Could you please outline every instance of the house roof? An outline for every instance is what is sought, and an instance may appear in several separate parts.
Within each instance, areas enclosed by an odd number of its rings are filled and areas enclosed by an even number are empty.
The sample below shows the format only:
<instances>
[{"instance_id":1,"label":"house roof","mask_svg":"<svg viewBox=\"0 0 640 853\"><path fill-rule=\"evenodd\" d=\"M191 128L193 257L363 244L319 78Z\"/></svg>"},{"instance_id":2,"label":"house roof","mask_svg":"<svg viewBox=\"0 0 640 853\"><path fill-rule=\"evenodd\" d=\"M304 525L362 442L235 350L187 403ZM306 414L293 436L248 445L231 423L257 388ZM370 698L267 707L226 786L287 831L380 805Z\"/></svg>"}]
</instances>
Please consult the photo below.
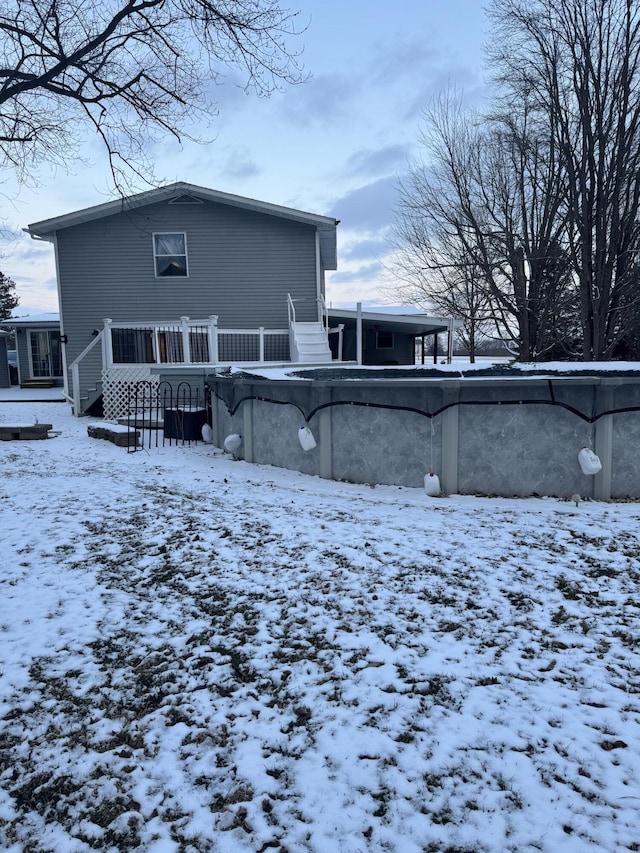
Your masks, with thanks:
<instances>
[{"instance_id":1,"label":"house roof","mask_svg":"<svg viewBox=\"0 0 640 853\"><path fill-rule=\"evenodd\" d=\"M59 328L60 324L60 317L58 312L51 312L14 318L10 318L0 322L0 327L5 328L23 328L27 327L50 328Z\"/></svg>"},{"instance_id":2,"label":"house roof","mask_svg":"<svg viewBox=\"0 0 640 853\"><path fill-rule=\"evenodd\" d=\"M333 218L310 213L262 201L235 195L182 182L177 182L172 184L154 189L31 224L25 230L34 237L52 241L57 231L124 212L165 201L174 203L184 197L237 207L255 212L303 223L313 226L317 229L320 241L320 248L325 269L337 269L336 228L339 221Z\"/></svg>"}]
</instances>

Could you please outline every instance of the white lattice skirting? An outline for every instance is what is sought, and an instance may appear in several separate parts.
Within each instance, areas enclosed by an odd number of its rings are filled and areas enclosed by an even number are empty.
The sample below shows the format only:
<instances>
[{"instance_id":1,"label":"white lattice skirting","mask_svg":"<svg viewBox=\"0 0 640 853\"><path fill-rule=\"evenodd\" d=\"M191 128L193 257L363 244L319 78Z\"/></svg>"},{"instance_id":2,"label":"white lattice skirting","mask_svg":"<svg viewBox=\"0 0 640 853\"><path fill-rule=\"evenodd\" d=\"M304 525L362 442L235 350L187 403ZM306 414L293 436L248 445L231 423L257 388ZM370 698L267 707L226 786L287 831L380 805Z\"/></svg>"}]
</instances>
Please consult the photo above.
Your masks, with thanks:
<instances>
[{"instance_id":1,"label":"white lattice skirting","mask_svg":"<svg viewBox=\"0 0 640 853\"><path fill-rule=\"evenodd\" d=\"M142 402L142 395L148 394L150 403L154 402L156 398L160 379L157 375L152 375L149 367L136 365L129 367L114 367L102 370L102 383L104 419L110 421L116 421L120 418L127 417L130 413L130 400L137 393L139 407ZM149 383L142 386L138 383Z\"/></svg>"}]
</instances>

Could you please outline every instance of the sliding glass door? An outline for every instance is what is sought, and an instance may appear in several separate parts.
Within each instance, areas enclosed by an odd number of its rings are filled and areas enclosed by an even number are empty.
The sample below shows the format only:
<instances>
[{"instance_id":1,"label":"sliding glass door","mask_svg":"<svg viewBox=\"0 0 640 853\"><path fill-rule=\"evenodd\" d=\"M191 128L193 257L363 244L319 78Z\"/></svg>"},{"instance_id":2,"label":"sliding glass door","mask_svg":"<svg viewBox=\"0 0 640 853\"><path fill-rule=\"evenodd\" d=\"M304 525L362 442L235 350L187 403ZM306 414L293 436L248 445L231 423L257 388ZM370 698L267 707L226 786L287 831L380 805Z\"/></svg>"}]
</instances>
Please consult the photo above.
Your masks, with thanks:
<instances>
[{"instance_id":1,"label":"sliding glass door","mask_svg":"<svg viewBox=\"0 0 640 853\"><path fill-rule=\"evenodd\" d=\"M62 366L60 340L60 334L56 331L30 331L30 340L31 372L33 378L52 378L62 376Z\"/></svg>"}]
</instances>

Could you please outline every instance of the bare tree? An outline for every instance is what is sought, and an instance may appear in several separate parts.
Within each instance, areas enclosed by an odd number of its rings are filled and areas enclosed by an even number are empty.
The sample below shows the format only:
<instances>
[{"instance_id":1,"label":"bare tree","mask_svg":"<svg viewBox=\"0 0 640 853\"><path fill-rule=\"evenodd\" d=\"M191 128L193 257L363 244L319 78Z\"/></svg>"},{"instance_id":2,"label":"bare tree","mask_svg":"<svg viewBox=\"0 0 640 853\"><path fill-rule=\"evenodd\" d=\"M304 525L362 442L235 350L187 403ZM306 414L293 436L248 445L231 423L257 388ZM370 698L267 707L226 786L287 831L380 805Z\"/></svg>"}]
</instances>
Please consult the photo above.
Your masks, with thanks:
<instances>
[{"instance_id":1,"label":"bare tree","mask_svg":"<svg viewBox=\"0 0 640 853\"><path fill-rule=\"evenodd\" d=\"M394 283L388 290L388 295L405 303L415 305L432 314L439 313L461 320L462 325L457 332L458 339L469 353L470 361L474 362L477 346L493 338L494 325L490 299L479 268L466 256L455 257L456 245L454 241L446 247L427 241L423 230L424 223L421 215L414 216L405 208L397 218L396 226L395 249L391 266ZM403 195L404 202L408 201L408 195Z\"/></svg>"},{"instance_id":2,"label":"bare tree","mask_svg":"<svg viewBox=\"0 0 640 853\"><path fill-rule=\"evenodd\" d=\"M65 165L75 157L88 129L96 132L105 146L116 184L132 175L149 176L150 170L145 150L151 142L169 135L179 140L188 137L194 118L209 118L215 112L210 93L230 69L240 70L244 85L266 95L281 83L302 79L296 56L288 47L289 38L297 33L295 14L281 7L277 0L5 0L0 11L0 167L11 168L22 182L34 177L41 160Z\"/></svg>"},{"instance_id":3,"label":"bare tree","mask_svg":"<svg viewBox=\"0 0 640 853\"><path fill-rule=\"evenodd\" d=\"M405 302L417 305L431 312L441 312L461 320L463 325L458 335L474 360L476 345L494 328L493 314L485 279L470 249L476 243L472 228L466 227L473 218L466 215L472 205L472 175L477 154L478 140L475 128L463 113L459 96L454 92L444 92L424 114L424 127L419 138L423 156L399 184L399 203L396 212L391 269L395 282L389 292Z\"/></svg>"},{"instance_id":4,"label":"bare tree","mask_svg":"<svg viewBox=\"0 0 640 853\"><path fill-rule=\"evenodd\" d=\"M572 298L571 280L563 238L564 220L561 208L563 173L556 160L555 152L525 106L516 121L508 112L480 118L465 113L459 96L445 92L425 114L425 125L420 138L423 157L401 184L396 231L395 272L418 299L420 294L464 320L470 338L490 320L500 338L510 343L522 360L544 360L563 338L560 320Z\"/></svg>"},{"instance_id":5,"label":"bare tree","mask_svg":"<svg viewBox=\"0 0 640 853\"><path fill-rule=\"evenodd\" d=\"M579 285L579 308L585 361L610 358L627 335L638 308L640 277L637 254L640 250L640 6L637 0L493 0L489 14L496 30L491 55L499 84L509 93L515 108L523 97L536 104L536 109L549 116L551 133L566 177L565 195L572 262Z\"/></svg>"}]
</instances>

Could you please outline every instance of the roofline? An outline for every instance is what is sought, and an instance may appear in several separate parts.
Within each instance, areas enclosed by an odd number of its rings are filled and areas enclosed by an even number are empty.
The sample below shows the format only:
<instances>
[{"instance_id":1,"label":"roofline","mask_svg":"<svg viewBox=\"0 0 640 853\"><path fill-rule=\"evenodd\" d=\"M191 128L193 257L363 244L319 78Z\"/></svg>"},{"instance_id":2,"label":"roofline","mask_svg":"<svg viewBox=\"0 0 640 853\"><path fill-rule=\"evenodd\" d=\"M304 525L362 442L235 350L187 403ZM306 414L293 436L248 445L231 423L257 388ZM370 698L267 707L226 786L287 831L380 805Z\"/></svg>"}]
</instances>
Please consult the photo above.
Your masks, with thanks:
<instances>
[{"instance_id":1,"label":"roofline","mask_svg":"<svg viewBox=\"0 0 640 853\"><path fill-rule=\"evenodd\" d=\"M440 317L435 317L420 313L412 314L397 314L380 311L363 311L359 314L363 320L376 322L377 321L395 322L408 325L413 324L429 325L455 329L459 328L463 325L462 321L454 318ZM336 317L344 317L350 319L357 319L359 313L355 310L347 309L328 308L329 316Z\"/></svg>"},{"instance_id":2,"label":"roofline","mask_svg":"<svg viewBox=\"0 0 640 853\"><path fill-rule=\"evenodd\" d=\"M41 328L52 327L59 327L61 324L59 314L56 314L56 318L47 318L43 315L39 315L31 318L27 316L19 318L10 318L0 321L0 328L4 329L31 326L36 326Z\"/></svg>"},{"instance_id":3,"label":"roofline","mask_svg":"<svg viewBox=\"0 0 640 853\"><path fill-rule=\"evenodd\" d=\"M52 241L56 231L102 218L142 207L169 199L179 194L188 194L204 200L224 204L313 225L320 230L334 230L339 221L333 218L298 210L284 206L201 187L185 182L176 182L166 186L152 189L144 192L38 222L30 224L24 230L32 236Z\"/></svg>"}]
</instances>

